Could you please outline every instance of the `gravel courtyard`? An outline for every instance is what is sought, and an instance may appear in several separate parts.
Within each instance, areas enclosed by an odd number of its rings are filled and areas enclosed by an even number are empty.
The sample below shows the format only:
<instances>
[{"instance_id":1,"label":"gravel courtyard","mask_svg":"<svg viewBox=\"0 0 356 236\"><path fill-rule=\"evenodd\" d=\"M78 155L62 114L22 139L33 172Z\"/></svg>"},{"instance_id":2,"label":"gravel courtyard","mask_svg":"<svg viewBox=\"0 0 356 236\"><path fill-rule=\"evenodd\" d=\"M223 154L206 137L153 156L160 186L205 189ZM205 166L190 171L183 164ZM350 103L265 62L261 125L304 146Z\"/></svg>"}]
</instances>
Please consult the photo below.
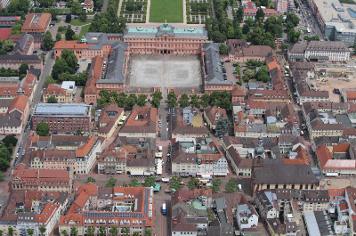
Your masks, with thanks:
<instances>
[{"instance_id":1,"label":"gravel courtyard","mask_svg":"<svg viewBox=\"0 0 356 236\"><path fill-rule=\"evenodd\" d=\"M129 77L129 87L140 87L144 88L153 87L165 87L188 88L199 87L202 81L200 67L200 59L196 56L186 56L164 55L145 55L141 56L135 55L131 57Z\"/></svg>"}]
</instances>

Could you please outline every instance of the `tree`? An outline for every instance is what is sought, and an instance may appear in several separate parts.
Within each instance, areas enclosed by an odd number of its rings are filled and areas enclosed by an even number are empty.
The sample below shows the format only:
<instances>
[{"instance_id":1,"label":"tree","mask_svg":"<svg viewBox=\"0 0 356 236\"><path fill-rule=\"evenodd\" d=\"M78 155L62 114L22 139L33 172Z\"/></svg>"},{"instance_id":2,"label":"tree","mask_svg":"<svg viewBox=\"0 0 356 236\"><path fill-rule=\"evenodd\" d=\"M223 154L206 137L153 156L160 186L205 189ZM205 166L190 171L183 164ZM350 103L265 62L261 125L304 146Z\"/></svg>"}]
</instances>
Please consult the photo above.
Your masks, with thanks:
<instances>
[{"instance_id":1,"label":"tree","mask_svg":"<svg viewBox=\"0 0 356 236\"><path fill-rule=\"evenodd\" d=\"M225 187L225 191L228 193L232 193L237 191L237 183L236 179L230 178L228 182L226 183Z\"/></svg>"},{"instance_id":2,"label":"tree","mask_svg":"<svg viewBox=\"0 0 356 236\"><path fill-rule=\"evenodd\" d=\"M73 51L65 49L65 50L62 51L61 58L65 61L67 65L66 72L73 73L75 73L78 67L78 60Z\"/></svg>"},{"instance_id":3,"label":"tree","mask_svg":"<svg viewBox=\"0 0 356 236\"><path fill-rule=\"evenodd\" d=\"M72 227L70 230L70 236L77 236L78 235L78 231L76 227Z\"/></svg>"},{"instance_id":4,"label":"tree","mask_svg":"<svg viewBox=\"0 0 356 236\"><path fill-rule=\"evenodd\" d=\"M27 234L30 236L34 235L34 230L30 228L28 229L27 230Z\"/></svg>"},{"instance_id":5,"label":"tree","mask_svg":"<svg viewBox=\"0 0 356 236\"><path fill-rule=\"evenodd\" d=\"M19 15L23 15L27 13L30 6L30 1L28 0L12 0L8 6L7 8L7 12L10 13L14 13Z\"/></svg>"},{"instance_id":6,"label":"tree","mask_svg":"<svg viewBox=\"0 0 356 236\"><path fill-rule=\"evenodd\" d=\"M19 68L19 76L22 78L26 76L24 75L26 75L29 68L27 64L21 64Z\"/></svg>"},{"instance_id":7,"label":"tree","mask_svg":"<svg viewBox=\"0 0 356 236\"><path fill-rule=\"evenodd\" d=\"M139 94L137 100L137 105L141 107L145 106L147 98L148 97L144 94Z\"/></svg>"},{"instance_id":8,"label":"tree","mask_svg":"<svg viewBox=\"0 0 356 236\"><path fill-rule=\"evenodd\" d=\"M188 187L191 191L192 190L198 187L199 185L199 180L196 178L191 178L188 183Z\"/></svg>"},{"instance_id":9,"label":"tree","mask_svg":"<svg viewBox=\"0 0 356 236\"><path fill-rule=\"evenodd\" d=\"M124 236L128 236L130 232L129 229L130 228L124 227L121 229L121 234L126 235Z\"/></svg>"},{"instance_id":10,"label":"tree","mask_svg":"<svg viewBox=\"0 0 356 236\"><path fill-rule=\"evenodd\" d=\"M58 102L55 96L51 95L53 96L48 97L47 102L50 103L57 103Z\"/></svg>"},{"instance_id":11,"label":"tree","mask_svg":"<svg viewBox=\"0 0 356 236\"><path fill-rule=\"evenodd\" d=\"M54 45L54 42L51 34L48 30L44 35L41 47L44 51L48 51L52 49Z\"/></svg>"},{"instance_id":12,"label":"tree","mask_svg":"<svg viewBox=\"0 0 356 236\"><path fill-rule=\"evenodd\" d=\"M62 40L62 34L58 32L57 31L56 38L56 42Z\"/></svg>"},{"instance_id":13,"label":"tree","mask_svg":"<svg viewBox=\"0 0 356 236\"><path fill-rule=\"evenodd\" d=\"M177 105L177 99L176 94L172 91L170 91L167 96L167 101L169 109L170 108L175 108Z\"/></svg>"},{"instance_id":14,"label":"tree","mask_svg":"<svg viewBox=\"0 0 356 236\"><path fill-rule=\"evenodd\" d=\"M83 22L85 22L87 19L87 15L85 11L83 9L79 15L79 20Z\"/></svg>"},{"instance_id":15,"label":"tree","mask_svg":"<svg viewBox=\"0 0 356 236\"><path fill-rule=\"evenodd\" d=\"M262 22L264 19L265 15L263 10L260 6L260 9L259 7L256 13L256 16L255 17L256 21Z\"/></svg>"},{"instance_id":16,"label":"tree","mask_svg":"<svg viewBox=\"0 0 356 236\"><path fill-rule=\"evenodd\" d=\"M94 236L95 234L95 228L93 226L89 226L87 229L87 235L90 236Z\"/></svg>"},{"instance_id":17,"label":"tree","mask_svg":"<svg viewBox=\"0 0 356 236\"><path fill-rule=\"evenodd\" d=\"M180 189L181 187L181 181L180 177L174 176L170 179L170 188L176 190L176 191Z\"/></svg>"},{"instance_id":18,"label":"tree","mask_svg":"<svg viewBox=\"0 0 356 236\"><path fill-rule=\"evenodd\" d=\"M106 234L106 228L104 226L100 226L99 229L99 236L105 236Z\"/></svg>"},{"instance_id":19,"label":"tree","mask_svg":"<svg viewBox=\"0 0 356 236\"><path fill-rule=\"evenodd\" d=\"M110 235L113 236L117 236L118 235L118 231L117 227L111 227L109 231Z\"/></svg>"},{"instance_id":20,"label":"tree","mask_svg":"<svg viewBox=\"0 0 356 236\"><path fill-rule=\"evenodd\" d=\"M151 103L153 107L158 108L163 97L162 98L162 93L160 91L156 91L152 94L151 99Z\"/></svg>"},{"instance_id":21,"label":"tree","mask_svg":"<svg viewBox=\"0 0 356 236\"><path fill-rule=\"evenodd\" d=\"M228 47L225 43L221 43L219 46L219 53L222 55L228 55Z\"/></svg>"},{"instance_id":22,"label":"tree","mask_svg":"<svg viewBox=\"0 0 356 236\"><path fill-rule=\"evenodd\" d=\"M295 29L291 29L287 32L288 42L293 44L297 42L298 42L300 36L300 32L298 31L293 30Z\"/></svg>"},{"instance_id":23,"label":"tree","mask_svg":"<svg viewBox=\"0 0 356 236\"><path fill-rule=\"evenodd\" d=\"M195 94L194 94L190 96L190 104L191 106L196 108L200 108L200 104L199 97Z\"/></svg>"},{"instance_id":24,"label":"tree","mask_svg":"<svg viewBox=\"0 0 356 236\"><path fill-rule=\"evenodd\" d=\"M212 183L212 184L211 188L214 193L216 193L220 191L221 180L216 178L213 178Z\"/></svg>"},{"instance_id":25,"label":"tree","mask_svg":"<svg viewBox=\"0 0 356 236\"><path fill-rule=\"evenodd\" d=\"M3 230L0 230L0 236L3 236Z\"/></svg>"},{"instance_id":26,"label":"tree","mask_svg":"<svg viewBox=\"0 0 356 236\"><path fill-rule=\"evenodd\" d=\"M117 180L114 178L112 177L106 182L105 187L115 187L116 183Z\"/></svg>"},{"instance_id":27,"label":"tree","mask_svg":"<svg viewBox=\"0 0 356 236\"><path fill-rule=\"evenodd\" d=\"M69 24L65 33L65 39L68 40L74 40L75 33L72 29L70 25Z\"/></svg>"},{"instance_id":28,"label":"tree","mask_svg":"<svg viewBox=\"0 0 356 236\"><path fill-rule=\"evenodd\" d=\"M71 14L67 14L65 18L65 22L68 23L70 23L72 19L72 18Z\"/></svg>"},{"instance_id":29,"label":"tree","mask_svg":"<svg viewBox=\"0 0 356 236\"><path fill-rule=\"evenodd\" d=\"M134 231L133 236L140 236L140 233L139 232L135 232Z\"/></svg>"},{"instance_id":30,"label":"tree","mask_svg":"<svg viewBox=\"0 0 356 236\"><path fill-rule=\"evenodd\" d=\"M13 236L14 234L14 230L11 226L9 227L8 228L8 234L9 236Z\"/></svg>"},{"instance_id":31,"label":"tree","mask_svg":"<svg viewBox=\"0 0 356 236\"><path fill-rule=\"evenodd\" d=\"M200 104L203 109L207 108L209 106L210 102L210 98L209 94L205 93L200 97Z\"/></svg>"},{"instance_id":32,"label":"tree","mask_svg":"<svg viewBox=\"0 0 356 236\"><path fill-rule=\"evenodd\" d=\"M6 147L11 148L15 147L17 143L18 140L17 139L14 134L13 136L12 134L10 135L6 135L4 139L2 141Z\"/></svg>"},{"instance_id":33,"label":"tree","mask_svg":"<svg viewBox=\"0 0 356 236\"><path fill-rule=\"evenodd\" d=\"M299 18L296 14L292 13L288 13L285 19L285 22L287 30L291 29L297 26L298 26L299 22Z\"/></svg>"},{"instance_id":34,"label":"tree","mask_svg":"<svg viewBox=\"0 0 356 236\"><path fill-rule=\"evenodd\" d=\"M36 132L39 136L48 136L49 134L49 128L48 124L44 122L40 122L38 125L37 123Z\"/></svg>"},{"instance_id":35,"label":"tree","mask_svg":"<svg viewBox=\"0 0 356 236\"><path fill-rule=\"evenodd\" d=\"M70 5L72 14L76 15L80 15L83 10L81 6L79 1L72 1Z\"/></svg>"},{"instance_id":36,"label":"tree","mask_svg":"<svg viewBox=\"0 0 356 236\"><path fill-rule=\"evenodd\" d=\"M43 235L45 234L46 230L46 229L43 225L39 227L40 235L44 236Z\"/></svg>"},{"instance_id":37,"label":"tree","mask_svg":"<svg viewBox=\"0 0 356 236\"><path fill-rule=\"evenodd\" d=\"M256 79L257 81L261 81L265 83L269 81L270 79L268 70L266 66L261 66L263 67L259 68L258 72L256 74Z\"/></svg>"},{"instance_id":38,"label":"tree","mask_svg":"<svg viewBox=\"0 0 356 236\"><path fill-rule=\"evenodd\" d=\"M137 102L137 98L136 94L131 94L126 98L125 107L127 109L132 109L133 107Z\"/></svg>"},{"instance_id":39,"label":"tree","mask_svg":"<svg viewBox=\"0 0 356 236\"><path fill-rule=\"evenodd\" d=\"M181 108L184 108L189 106L189 98L187 94L182 94L179 99L179 104Z\"/></svg>"},{"instance_id":40,"label":"tree","mask_svg":"<svg viewBox=\"0 0 356 236\"><path fill-rule=\"evenodd\" d=\"M141 185L139 181L136 179L132 179L129 184L130 187L137 187Z\"/></svg>"},{"instance_id":41,"label":"tree","mask_svg":"<svg viewBox=\"0 0 356 236\"><path fill-rule=\"evenodd\" d=\"M151 187L155 185L155 177L153 176L149 176L144 179L144 184L143 182L144 187Z\"/></svg>"},{"instance_id":42,"label":"tree","mask_svg":"<svg viewBox=\"0 0 356 236\"><path fill-rule=\"evenodd\" d=\"M145 236L151 236L152 234L152 230L149 228L145 228L144 235Z\"/></svg>"},{"instance_id":43,"label":"tree","mask_svg":"<svg viewBox=\"0 0 356 236\"><path fill-rule=\"evenodd\" d=\"M96 181L93 177L89 176L86 181L88 183L95 183Z\"/></svg>"},{"instance_id":44,"label":"tree","mask_svg":"<svg viewBox=\"0 0 356 236\"><path fill-rule=\"evenodd\" d=\"M38 4L39 4L41 8L48 8L52 6L53 6L54 2L54 0L36 0Z\"/></svg>"},{"instance_id":45,"label":"tree","mask_svg":"<svg viewBox=\"0 0 356 236\"><path fill-rule=\"evenodd\" d=\"M66 230L62 230L61 233L62 236L68 236L68 234Z\"/></svg>"},{"instance_id":46,"label":"tree","mask_svg":"<svg viewBox=\"0 0 356 236\"><path fill-rule=\"evenodd\" d=\"M60 76L67 71L71 70L70 69L66 62L63 58L60 58L56 60L54 65L52 69L52 78L56 81L58 81Z\"/></svg>"}]
</instances>

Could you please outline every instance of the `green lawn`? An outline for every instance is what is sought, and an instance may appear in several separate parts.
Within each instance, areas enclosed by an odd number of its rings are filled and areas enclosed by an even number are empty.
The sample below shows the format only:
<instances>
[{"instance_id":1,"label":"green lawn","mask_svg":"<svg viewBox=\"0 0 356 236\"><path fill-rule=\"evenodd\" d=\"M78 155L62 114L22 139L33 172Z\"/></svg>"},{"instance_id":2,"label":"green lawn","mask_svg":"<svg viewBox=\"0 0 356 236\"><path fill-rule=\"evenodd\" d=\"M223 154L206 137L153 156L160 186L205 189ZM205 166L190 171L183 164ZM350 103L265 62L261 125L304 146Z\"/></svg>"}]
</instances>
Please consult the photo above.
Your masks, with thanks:
<instances>
[{"instance_id":1,"label":"green lawn","mask_svg":"<svg viewBox=\"0 0 356 236\"><path fill-rule=\"evenodd\" d=\"M90 26L90 24L87 25L83 26L82 27L79 35L79 39L80 38L85 35L88 31Z\"/></svg>"},{"instance_id":2,"label":"green lawn","mask_svg":"<svg viewBox=\"0 0 356 236\"><path fill-rule=\"evenodd\" d=\"M86 20L88 21L82 21L78 19L75 19L71 20L70 24L74 26L81 26L87 24L88 24L92 21Z\"/></svg>"},{"instance_id":3,"label":"green lawn","mask_svg":"<svg viewBox=\"0 0 356 236\"><path fill-rule=\"evenodd\" d=\"M150 11L150 22L157 22L166 23L164 22L170 23L183 22L183 1L181 0L151 0Z\"/></svg>"}]
</instances>

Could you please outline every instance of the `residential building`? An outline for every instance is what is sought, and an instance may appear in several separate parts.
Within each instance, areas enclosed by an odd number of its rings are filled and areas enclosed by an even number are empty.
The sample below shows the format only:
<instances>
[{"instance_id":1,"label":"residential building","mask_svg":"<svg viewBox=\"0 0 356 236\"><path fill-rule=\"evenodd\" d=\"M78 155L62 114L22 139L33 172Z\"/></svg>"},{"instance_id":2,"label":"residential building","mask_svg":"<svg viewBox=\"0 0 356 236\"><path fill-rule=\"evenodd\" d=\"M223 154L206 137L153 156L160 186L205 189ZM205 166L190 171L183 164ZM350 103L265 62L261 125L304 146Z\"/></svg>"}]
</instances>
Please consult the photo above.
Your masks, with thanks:
<instances>
[{"instance_id":1,"label":"residential building","mask_svg":"<svg viewBox=\"0 0 356 236\"><path fill-rule=\"evenodd\" d=\"M256 228L258 224L258 217L259 217L256 211L251 205L247 204L238 204L236 208L237 208L236 213L236 221L238 226L240 230L251 229Z\"/></svg>"},{"instance_id":2,"label":"residential building","mask_svg":"<svg viewBox=\"0 0 356 236\"><path fill-rule=\"evenodd\" d=\"M317 189L319 185L319 181L316 177L312 171L310 166L305 164L287 164L280 160L257 160L253 164L253 168L252 175L253 181L252 185L254 194L257 191L268 189L301 189L299 190Z\"/></svg>"},{"instance_id":3,"label":"residential building","mask_svg":"<svg viewBox=\"0 0 356 236\"><path fill-rule=\"evenodd\" d=\"M48 124L50 132L59 133L63 133L70 132L72 133L80 131L81 132L89 132L91 125L91 106L84 104L70 104L66 103L58 104L39 103L35 107L32 118L32 126L34 130L39 123L44 122Z\"/></svg>"},{"instance_id":4,"label":"residential building","mask_svg":"<svg viewBox=\"0 0 356 236\"><path fill-rule=\"evenodd\" d=\"M142 187L122 187L106 188L100 187L91 183L80 186L76 194L75 198L68 211L60 217L59 228L60 232L64 230L70 232L71 227L76 227L79 236L83 236L87 234L89 227L94 227L94 234L98 234L100 229L104 228L105 233L108 234L111 227L117 228L119 234L123 234L127 228L130 236L136 233L143 235L146 230L151 230L154 226L154 212L153 189Z\"/></svg>"},{"instance_id":5,"label":"residential building","mask_svg":"<svg viewBox=\"0 0 356 236\"><path fill-rule=\"evenodd\" d=\"M215 131L217 127L217 123L220 121L225 120L227 123L227 114L225 109L218 107L214 106L212 107L208 107L208 108L204 110L204 118L207 123L207 125L210 129Z\"/></svg>"},{"instance_id":6,"label":"residential building","mask_svg":"<svg viewBox=\"0 0 356 236\"><path fill-rule=\"evenodd\" d=\"M348 107L346 103L319 102L317 103L304 103L302 111L306 121L306 125L311 139L318 137L325 136L342 136L345 128L350 128L351 123L346 114L347 112L347 107Z\"/></svg>"},{"instance_id":7,"label":"residential building","mask_svg":"<svg viewBox=\"0 0 356 236\"><path fill-rule=\"evenodd\" d=\"M323 174L327 176L350 175L356 175L356 170L355 149L354 145L349 143L342 143L328 147L325 145L319 146L316 151L316 155L319 163L320 168Z\"/></svg>"},{"instance_id":8,"label":"residential building","mask_svg":"<svg viewBox=\"0 0 356 236\"><path fill-rule=\"evenodd\" d=\"M30 34L24 33L16 42L15 47L13 51L19 53L23 55L32 55L35 48L35 44L34 37Z\"/></svg>"},{"instance_id":9,"label":"residential building","mask_svg":"<svg viewBox=\"0 0 356 236\"><path fill-rule=\"evenodd\" d=\"M226 74L224 71L224 65L221 63L219 51L219 45L215 43L205 43L202 52L202 58L203 62L202 63L204 68L203 73L203 78L204 90L205 92L222 91L230 91L234 88L232 81L226 79Z\"/></svg>"},{"instance_id":10,"label":"residential building","mask_svg":"<svg viewBox=\"0 0 356 236\"><path fill-rule=\"evenodd\" d=\"M48 28L52 17L50 13L30 13L26 15L25 20L22 26L21 31L21 32L28 33L44 33Z\"/></svg>"},{"instance_id":11,"label":"residential building","mask_svg":"<svg viewBox=\"0 0 356 236\"><path fill-rule=\"evenodd\" d=\"M0 116L0 134L7 135L12 134L17 135L22 133L23 128L26 123L28 114L29 114L29 100L27 96L23 95L19 95L12 99L7 108L3 108L4 113Z\"/></svg>"},{"instance_id":12,"label":"residential building","mask_svg":"<svg viewBox=\"0 0 356 236\"><path fill-rule=\"evenodd\" d=\"M215 143L211 139L207 138L189 138L173 144L173 148L171 156L172 160L172 173L177 175L186 176L226 176L228 172L228 164L224 156L220 151Z\"/></svg>"},{"instance_id":13,"label":"residential building","mask_svg":"<svg viewBox=\"0 0 356 236\"><path fill-rule=\"evenodd\" d=\"M130 114L122 128L120 129L119 134L120 137L133 137L140 138L138 137L149 138L155 138L157 134L157 127L158 113L157 108L151 107L147 105L143 107L135 106L132 110L131 114Z\"/></svg>"},{"instance_id":14,"label":"residential building","mask_svg":"<svg viewBox=\"0 0 356 236\"><path fill-rule=\"evenodd\" d=\"M23 55L17 52L14 54L9 54L1 55L0 58L0 67L3 68L9 69L18 70L22 64L26 64L30 67L29 68L33 67L33 68L42 70L43 68L43 64L41 58L37 55Z\"/></svg>"},{"instance_id":15,"label":"residential building","mask_svg":"<svg viewBox=\"0 0 356 236\"><path fill-rule=\"evenodd\" d=\"M68 203L68 193L64 192L52 192L32 190L17 190L15 191L11 191L8 202L5 205L0 218L0 229L3 233L8 232L8 228L12 228L14 232L14 235L28 235L29 229L32 229L33 235L40 235L49 236L53 234L59 221L60 215L64 213ZM42 234L41 230L44 228L45 230Z\"/></svg>"},{"instance_id":16,"label":"residential building","mask_svg":"<svg viewBox=\"0 0 356 236\"><path fill-rule=\"evenodd\" d=\"M246 62L250 60L254 60L264 62L266 58L267 57L272 55L273 53L272 49L270 46L260 45L248 45L247 41L236 39L230 39L226 41L229 48L229 54L228 59L233 62L245 63Z\"/></svg>"},{"instance_id":17,"label":"residential building","mask_svg":"<svg viewBox=\"0 0 356 236\"><path fill-rule=\"evenodd\" d=\"M128 174L132 176L145 176L152 175L156 173L155 159L155 155L156 145L155 139L147 138L139 138L117 137L115 141L106 149L104 150L98 158L98 173L103 174Z\"/></svg>"},{"instance_id":18,"label":"residential building","mask_svg":"<svg viewBox=\"0 0 356 236\"><path fill-rule=\"evenodd\" d=\"M87 13L92 13L94 10L94 1L92 0L83 0L85 1L81 4L83 8L83 10Z\"/></svg>"},{"instance_id":19,"label":"residential building","mask_svg":"<svg viewBox=\"0 0 356 236\"><path fill-rule=\"evenodd\" d=\"M52 97L53 97L56 99L57 103L71 103L73 99L73 94L69 91L61 87L60 85L56 84L49 84L47 88L44 90L43 95L43 102L47 103L49 98Z\"/></svg>"},{"instance_id":20,"label":"residential building","mask_svg":"<svg viewBox=\"0 0 356 236\"><path fill-rule=\"evenodd\" d=\"M175 118L175 120L173 116L172 123L172 138L173 138L179 141L180 140L186 138L190 138L205 137L209 136L209 132L207 128L205 127L202 114L198 109L192 108L191 106L181 109L177 109Z\"/></svg>"},{"instance_id":21,"label":"residential building","mask_svg":"<svg viewBox=\"0 0 356 236\"><path fill-rule=\"evenodd\" d=\"M350 60L350 52L346 45L342 42L322 41L311 41L307 43L305 42L301 42L294 45L288 52L288 57L290 61L301 61L305 60L310 61L325 61L342 62Z\"/></svg>"},{"instance_id":22,"label":"residential building","mask_svg":"<svg viewBox=\"0 0 356 236\"><path fill-rule=\"evenodd\" d=\"M60 192L72 192L72 177L70 173L66 170L41 169L31 169L26 167L25 164L21 163L13 170L11 179L10 186L12 190L29 190L51 192L55 191Z\"/></svg>"},{"instance_id":23,"label":"residential building","mask_svg":"<svg viewBox=\"0 0 356 236\"><path fill-rule=\"evenodd\" d=\"M277 0L276 3L276 11L281 14L283 14L287 13L289 5L289 2L291 1L287 0Z\"/></svg>"},{"instance_id":24,"label":"residential building","mask_svg":"<svg viewBox=\"0 0 356 236\"><path fill-rule=\"evenodd\" d=\"M102 141L94 136L87 137L83 137L83 139L75 140L68 135L58 135L51 138L48 142L48 148L44 148L38 149L36 147L28 149L29 151L27 155L30 162L31 168L36 169L58 169L67 170L74 174L88 174L92 169L95 163L97 156L101 151L101 147ZM58 145L52 143L52 138L55 139L55 143L67 139L73 141L72 146L60 147L50 147L53 145ZM34 136L32 141L37 142L38 137ZM31 149L35 149L31 151Z\"/></svg>"},{"instance_id":25,"label":"residential building","mask_svg":"<svg viewBox=\"0 0 356 236\"><path fill-rule=\"evenodd\" d=\"M106 106L102 109L102 110L99 117L98 124L98 132L99 136L106 138L108 138L112 136L114 132L117 128L120 120L123 118L124 114L124 110L123 108L119 108L116 104L111 104Z\"/></svg>"},{"instance_id":26,"label":"residential building","mask_svg":"<svg viewBox=\"0 0 356 236\"><path fill-rule=\"evenodd\" d=\"M198 235L198 232L207 230L209 221L208 220L208 209L212 207L212 193L211 189L199 189L189 190L184 188L175 192L172 197L172 216L171 220L172 230L172 236L191 235Z\"/></svg>"},{"instance_id":27,"label":"residential building","mask_svg":"<svg viewBox=\"0 0 356 236\"><path fill-rule=\"evenodd\" d=\"M19 16L0 16L0 27L3 28L11 28L12 26L16 24L16 22L20 20L22 18ZM3 0L1 1L0 2L10 2L7 0Z\"/></svg>"}]
</instances>

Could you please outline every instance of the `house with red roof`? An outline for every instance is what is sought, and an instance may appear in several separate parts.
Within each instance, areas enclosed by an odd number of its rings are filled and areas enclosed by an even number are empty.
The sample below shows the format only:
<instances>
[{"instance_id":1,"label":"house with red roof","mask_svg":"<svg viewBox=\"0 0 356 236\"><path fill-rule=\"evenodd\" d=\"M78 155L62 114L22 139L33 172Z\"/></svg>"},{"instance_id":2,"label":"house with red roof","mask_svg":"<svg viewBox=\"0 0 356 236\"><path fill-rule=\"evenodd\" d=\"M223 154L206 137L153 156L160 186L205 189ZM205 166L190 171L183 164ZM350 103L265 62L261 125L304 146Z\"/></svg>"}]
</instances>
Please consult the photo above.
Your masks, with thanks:
<instances>
[{"instance_id":1,"label":"house with red roof","mask_svg":"<svg viewBox=\"0 0 356 236\"><path fill-rule=\"evenodd\" d=\"M12 171L12 176L10 186L12 190L29 190L46 191L71 192L72 188L72 176L69 171L65 170L41 169L32 169L28 168L25 164L21 163Z\"/></svg>"},{"instance_id":2,"label":"house with red roof","mask_svg":"<svg viewBox=\"0 0 356 236\"><path fill-rule=\"evenodd\" d=\"M151 230L154 226L154 221L155 217L154 210L153 192L152 188L140 187L101 187L90 183L80 186L76 194L75 198L66 214L60 217L59 226L59 232L65 230L69 233L73 225L77 230L79 235L85 235L89 228L95 229L93 234L98 235L100 229L104 229L105 234L109 234L111 228L115 227L118 231L120 235L123 235L124 229L128 229L130 235L137 233L142 236L146 230Z\"/></svg>"},{"instance_id":3,"label":"house with red roof","mask_svg":"<svg viewBox=\"0 0 356 236\"><path fill-rule=\"evenodd\" d=\"M28 228L33 230L33 235L41 235L48 236L53 235L55 228L59 221L60 216L64 211L68 203L68 193L62 192L52 192L32 190L18 190L14 191L11 191L9 198L0 217L0 230L7 233L10 226L14 231L14 235L20 235L24 232L28 232ZM45 230L42 234L40 228L44 228Z\"/></svg>"},{"instance_id":4,"label":"house with red roof","mask_svg":"<svg viewBox=\"0 0 356 236\"><path fill-rule=\"evenodd\" d=\"M319 146L316 151L316 154L320 169L325 176L335 176L346 175L348 176L356 174L356 162L355 153L356 149L355 145L348 143L340 143L330 147L323 145Z\"/></svg>"}]
</instances>

